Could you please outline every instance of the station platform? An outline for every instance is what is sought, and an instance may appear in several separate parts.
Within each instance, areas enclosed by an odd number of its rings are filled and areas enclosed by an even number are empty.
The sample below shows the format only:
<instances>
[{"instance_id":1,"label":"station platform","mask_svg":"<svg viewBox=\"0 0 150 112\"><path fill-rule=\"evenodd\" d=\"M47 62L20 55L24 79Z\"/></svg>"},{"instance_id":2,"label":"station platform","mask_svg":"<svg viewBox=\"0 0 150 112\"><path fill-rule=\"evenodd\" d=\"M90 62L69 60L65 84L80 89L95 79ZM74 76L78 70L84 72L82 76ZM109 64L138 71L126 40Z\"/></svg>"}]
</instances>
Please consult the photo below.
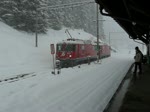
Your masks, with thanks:
<instances>
[{"instance_id":1,"label":"station platform","mask_svg":"<svg viewBox=\"0 0 150 112\"><path fill-rule=\"evenodd\" d=\"M150 66L149 64L145 64L141 66L143 67L143 72L142 74L138 76L136 80L135 81L132 74L132 80L131 80L127 90L123 99L122 103L118 112L150 112Z\"/></svg>"}]
</instances>

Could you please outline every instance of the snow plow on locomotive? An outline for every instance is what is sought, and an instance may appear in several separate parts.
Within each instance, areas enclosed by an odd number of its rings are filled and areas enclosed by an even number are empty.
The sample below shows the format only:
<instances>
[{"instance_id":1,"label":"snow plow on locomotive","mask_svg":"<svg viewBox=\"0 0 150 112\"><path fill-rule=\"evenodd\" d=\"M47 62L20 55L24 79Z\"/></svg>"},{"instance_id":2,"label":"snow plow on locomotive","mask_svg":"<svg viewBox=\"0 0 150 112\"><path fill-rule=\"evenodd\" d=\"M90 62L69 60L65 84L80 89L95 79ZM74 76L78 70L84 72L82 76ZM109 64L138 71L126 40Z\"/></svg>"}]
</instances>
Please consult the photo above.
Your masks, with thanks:
<instances>
[{"instance_id":1,"label":"snow plow on locomotive","mask_svg":"<svg viewBox=\"0 0 150 112\"><path fill-rule=\"evenodd\" d=\"M60 67L62 68L67 67L71 67L84 63L89 63L89 62L97 60L98 56L100 57L98 58L102 58L110 56L110 47L105 43L100 43L98 48L97 46L97 43L95 41L89 40L84 40L78 39L70 38L61 42L57 43L56 48L56 62L60 62Z\"/></svg>"}]
</instances>

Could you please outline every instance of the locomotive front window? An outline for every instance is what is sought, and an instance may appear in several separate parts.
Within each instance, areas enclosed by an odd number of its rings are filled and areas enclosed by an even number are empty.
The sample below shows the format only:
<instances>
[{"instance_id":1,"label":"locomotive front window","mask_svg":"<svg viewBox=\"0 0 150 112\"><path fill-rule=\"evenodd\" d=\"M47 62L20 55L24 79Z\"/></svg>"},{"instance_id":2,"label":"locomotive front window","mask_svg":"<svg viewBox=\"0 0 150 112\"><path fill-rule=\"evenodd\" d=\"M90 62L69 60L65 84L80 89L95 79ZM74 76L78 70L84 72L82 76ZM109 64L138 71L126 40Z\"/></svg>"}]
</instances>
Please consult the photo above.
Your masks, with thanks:
<instances>
[{"instance_id":1,"label":"locomotive front window","mask_svg":"<svg viewBox=\"0 0 150 112\"><path fill-rule=\"evenodd\" d=\"M57 44L57 51L75 51L75 45L73 44Z\"/></svg>"},{"instance_id":2,"label":"locomotive front window","mask_svg":"<svg viewBox=\"0 0 150 112\"><path fill-rule=\"evenodd\" d=\"M75 45L73 44L68 44L66 47L66 51L75 51Z\"/></svg>"},{"instance_id":3,"label":"locomotive front window","mask_svg":"<svg viewBox=\"0 0 150 112\"><path fill-rule=\"evenodd\" d=\"M61 51L62 49L62 44L57 44L57 51Z\"/></svg>"}]
</instances>

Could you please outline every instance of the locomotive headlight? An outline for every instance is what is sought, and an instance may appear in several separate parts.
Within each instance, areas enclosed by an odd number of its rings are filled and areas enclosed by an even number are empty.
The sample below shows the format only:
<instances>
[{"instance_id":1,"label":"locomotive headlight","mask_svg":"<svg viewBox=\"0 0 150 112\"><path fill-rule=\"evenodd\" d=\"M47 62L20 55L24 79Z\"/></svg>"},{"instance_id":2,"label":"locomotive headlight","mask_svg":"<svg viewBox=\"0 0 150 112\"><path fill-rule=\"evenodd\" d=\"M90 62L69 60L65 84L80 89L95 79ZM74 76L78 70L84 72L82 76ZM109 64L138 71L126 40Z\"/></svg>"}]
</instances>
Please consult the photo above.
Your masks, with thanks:
<instances>
[{"instance_id":1,"label":"locomotive headlight","mask_svg":"<svg viewBox=\"0 0 150 112\"><path fill-rule=\"evenodd\" d=\"M73 55L69 55L69 58L73 57L71 56Z\"/></svg>"}]
</instances>

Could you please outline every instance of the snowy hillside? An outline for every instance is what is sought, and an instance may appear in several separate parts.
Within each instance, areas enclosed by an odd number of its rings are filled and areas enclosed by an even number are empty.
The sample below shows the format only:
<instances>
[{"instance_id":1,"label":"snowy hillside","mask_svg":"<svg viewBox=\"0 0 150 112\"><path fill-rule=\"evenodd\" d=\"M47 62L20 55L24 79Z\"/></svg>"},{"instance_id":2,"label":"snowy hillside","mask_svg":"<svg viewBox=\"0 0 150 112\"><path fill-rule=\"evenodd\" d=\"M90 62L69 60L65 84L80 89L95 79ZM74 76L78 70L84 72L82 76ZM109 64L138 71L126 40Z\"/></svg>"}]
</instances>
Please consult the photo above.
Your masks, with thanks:
<instances>
[{"instance_id":1,"label":"snowy hillside","mask_svg":"<svg viewBox=\"0 0 150 112\"><path fill-rule=\"evenodd\" d=\"M26 72L30 72L38 70L52 68L52 57L50 51L50 44L54 43L55 44L59 41L63 40L68 38L68 36L65 32L66 29L65 28L60 31L50 30L49 30L47 35L38 35L38 48L35 47L35 35L30 35L26 33L22 32L19 32L6 25L5 24L0 22L0 53L1 51L0 60L0 77L11 74L15 74L19 72L23 73ZM69 30L73 38L83 38L88 39L92 37L94 37L90 34L86 33L81 30ZM10 68L9 70L8 72L8 68ZM17 72L16 70L17 68L18 70Z\"/></svg>"},{"instance_id":2,"label":"snowy hillside","mask_svg":"<svg viewBox=\"0 0 150 112\"><path fill-rule=\"evenodd\" d=\"M66 68L61 70L61 74L55 75L51 74L52 70L52 57L50 53L50 44L55 43L63 39L66 39L65 28L60 31L49 30L48 35L39 35L39 41L38 48L35 47L35 35L30 35L23 32L19 32L4 24L0 22L0 79L0 112L102 112L105 108L127 72L129 68L133 62L133 54L126 54L112 53L111 57L101 60L101 64L97 64L93 62L89 65L85 64L81 66L81 68L76 67L70 68ZM93 36L81 30L71 30L70 32L73 37L86 38L92 38Z\"/></svg>"}]
</instances>

